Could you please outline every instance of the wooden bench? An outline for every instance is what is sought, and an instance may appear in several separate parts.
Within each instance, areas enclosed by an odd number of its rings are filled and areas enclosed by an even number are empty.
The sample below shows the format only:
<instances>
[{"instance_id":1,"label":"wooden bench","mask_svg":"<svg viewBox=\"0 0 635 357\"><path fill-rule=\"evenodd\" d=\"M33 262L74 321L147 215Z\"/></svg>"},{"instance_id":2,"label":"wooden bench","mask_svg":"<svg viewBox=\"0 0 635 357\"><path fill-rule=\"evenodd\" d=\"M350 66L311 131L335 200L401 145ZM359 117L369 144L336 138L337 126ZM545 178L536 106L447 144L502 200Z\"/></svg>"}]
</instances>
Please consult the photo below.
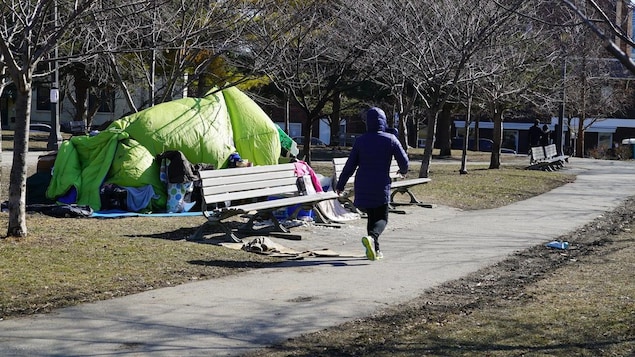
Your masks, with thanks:
<instances>
[{"instance_id":1,"label":"wooden bench","mask_svg":"<svg viewBox=\"0 0 635 357\"><path fill-rule=\"evenodd\" d=\"M568 156L562 155L558 155L557 152L556 145L551 143L550 145L544 146L532 147L530 154L530 165L526 169L549 171L554 171L563 167L565 162L568 162Z\"/></svg>"},{"instance_id":2,"label":"wooden bench","mask_svg":"<svg viewBox=\"0 0 635 357\"><path fill-rule=\"evenodd\" d=\"M324 200L333 199L339 197L334 191L311 193L301 192L298 186L294 163L284 164L223 169L217 170L205 170L200 172L203 202L202 211L207 220L190 239L194 240L201 239L204 225L209 224L220 227L233 242L242 242L227 225L225 220L238 215L242 215L249 218L248 222L242 225L239 231L251 234L255 233L262 234L262 229L255 229L255 223L257 219L270 219L273 224L272 229L268 230L268 234L275 233L290 234L289 230L281 224L274 214L274 210L296 206L295 210L289 218L296 218L298 213L301 209L310 210L317 203Z\"/></svg>"},{"instance_id":3,"label":"wooden bench","mask_svg":"<svg viewBox=\"0 0 635 357\"><path fill-rule=\"evenodd\" d=\"M406 213L393 207L403 205L415 205L423 207L432 208L432 205L419 201L409 188L414 186L427 183L432 180L429 178L403 178L399 173L400 168L396 160L392 159L390 170L391 186L391 191L390 201L391 211L395 213ZM348 158L344 157L342 158L333 158L333 182L332 186L334 191L346 162ZM351 200L348 197L353 189L351 188L340 197L344 205L350 208L354 207ZM396 202L393 197L398 194L407 194L411 200L406 203ZM352 187L355 179L355 172L347 182L347 186Z\"/></svg>"}]
</instances>

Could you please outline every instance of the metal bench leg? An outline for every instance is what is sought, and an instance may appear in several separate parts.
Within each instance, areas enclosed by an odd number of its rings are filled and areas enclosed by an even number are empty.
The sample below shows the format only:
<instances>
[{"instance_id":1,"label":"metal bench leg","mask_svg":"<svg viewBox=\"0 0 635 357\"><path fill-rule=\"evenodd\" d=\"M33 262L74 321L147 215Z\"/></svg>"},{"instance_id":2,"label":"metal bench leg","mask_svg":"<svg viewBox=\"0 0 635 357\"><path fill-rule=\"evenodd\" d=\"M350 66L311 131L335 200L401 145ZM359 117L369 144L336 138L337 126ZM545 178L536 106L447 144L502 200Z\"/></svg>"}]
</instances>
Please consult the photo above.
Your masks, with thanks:
<instances>
[{"instance_id":1,"label":"metal bench leg","mask_svg":"<svg viewBox=\"0 0 635 357\"><path fill-rule=\"evenodd\" d=\"M416 205L422 207L429 208L433 208L433 205L422 202L416 198L416 196L408 189L395 189L391 194L390 199L391 205ZM410 199L410 203L398 203L394 201L394 197L397 193L409 195Z\"/></svg>"},{"instance_id":2,"label":"metal bench leg","mask_svg":"<svg viewBox=\"0 0 635 357\"><path fill-rule=\"evenodd\" d=\"M211 219L201 225L187 240L192 241L199 241L203 239L203 232L206 226L209 224L220 227L225 234L226 238L230 241L237 243L242 243L242 240L237 237L230 228L224 224L219 220Z\"/></svg>"},{"instance_id":3,"label":"metal bench leg","mask_svg":"<svg viewBox=\"0 0 635 357\"><path fill-rule=\"evenodd\" d=\"M191 241L199 241L203 239L203 232L205 227L208 223L209 222L204 222L206 223L201 224L194 233L195 234L190 235L186 240Z\"/></svg>"},{"instance_id":4,"label":"metal bench leg","mask_svg":"<svg viewBox=\"0 0 635 357\"><path fill-rule=\"evenodd\" d=\"M218 224L225 233L227 238L232 241L236 243L242 243L242 240L235 235L231 229L221 222L218 222Z\"/></svg>"},{"instance_id":5,"label":"metal bench leg","mask_svg":"<svg viewBox=\"0 0 635 357\"><path fill-rule=\"evenodd\" d=\"M325 226L333 228L341 228L341 225L327 218L323 213L319 205L320 204L315 204L312 209L315 215L316 219L315 218L315 223L320 225L321 226Z\"/></svg>"},{"instance_id":6,"label":"metal bench leg","mask_svg":"<svg viewBox=\"0 0 635 357\"><path fill-rule=\"evenodd\" d=\"M280 223L271 210L264 212L260 212L250 217L248 221L241 227L240 231L247 234L256 235L266 235L293 240L301 240L301 235L291 234L290 230ZM255 229L254 224L255 220L259 218L271 220L272 224L272 228L267 228Z\"/></svg>"}]
</instances>

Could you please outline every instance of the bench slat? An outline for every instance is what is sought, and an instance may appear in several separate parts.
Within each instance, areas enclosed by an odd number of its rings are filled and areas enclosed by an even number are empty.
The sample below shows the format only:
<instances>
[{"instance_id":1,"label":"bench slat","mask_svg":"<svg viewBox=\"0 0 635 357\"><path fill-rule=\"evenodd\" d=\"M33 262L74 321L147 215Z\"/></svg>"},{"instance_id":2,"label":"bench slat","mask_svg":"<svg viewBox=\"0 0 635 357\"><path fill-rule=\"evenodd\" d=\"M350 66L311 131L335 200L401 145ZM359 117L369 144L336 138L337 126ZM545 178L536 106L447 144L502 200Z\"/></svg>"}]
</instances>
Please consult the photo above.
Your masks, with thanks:
<instances>
[{"instance_id":1,"label":"bench slat","mask_svg":"<svg viewBox=\"0 0 635 357\"><path fill-rule=\"evenodd\" d=\"M246 212L263 210L268 209L275 209L297 205L299 204L316 202L329 199L333 199L338 197L336 193L331 191L327 192L322 192L311 195L298 196L278 198L267 201L263 201L246 204L242 204L234 207L231 206L227 209L238 209Z\"/></svg>"},{"instance_id":2,"label":"bench slat","mask_svg":"<svg viewBox=\"0 0 635 357\"><path fill-rule=\"evenodd\" d=\"M220 182L216 185L210 185L208 184L203 186L203 197L220 193L254 190L260 188L264 189L278 187L287 187L291 186L293 191L297 191L296 183L297 177L284 177L282 178L270 179L266 180L242 182L230 182L226 181ZM226 179L230 181L230 178Z\"/></svg>"},{"instance_id":3,"label":"bench slat","mask_svg":"<svg viewBox=\"0 0 635 357\"><path fill-rule=\"evenodd\" d=\"M297 187L295 183L284 186L269 187L257 189L253 189L244 191L233 191L214 194L204 195L205 202L209 205L210 204L236 200L263 198L270 196L286 194L297 194Z\"/></svg>"},{"instance_id":4,"label":"bench slat","mask_svg":"<svg viewBox=\"0 0 635 357\"><path fill-rule=\"evenodd\" d=\"M432 207L432 205L423 203L416 198L409 188L413 186L430 182L431 178L403 178L399 173L400 168L396 160L392 159L389 171L389 175L392 181L391 186L392 192L390 198L390 204L395 205L399 203L394 202L394 196L398 193L408 194L410 197L410 204L418 205L424 207ZM347 158L334 158L332 159L334 174L334 181L333 190L335 186L340 177L342 171L347 160ZM347 182L348 187L353 185L356 172L354 172ZM353 204L347 197L343 197L347 204Z\"/></svg>"},{"instance_id":5,"label":"bench slat","mask_svg":"<svg viewBox=\"0 0 635 357\"><path fill-rule=\"evenodd\" d=\"M431 182L431 178L425 178L407 179L406 177L406 179L394 181L391 184L391 188L409 187L412 186L426 183Z\"/></svg>"},{"instance_id":6,"label":"bench slat","mask_svg":"<svg viewBox=\"0 0 635 357\"><path fill-rule=\"evenodd\" d=\"M292 171L296 168L294 164L280 164L278 165L272 165L256 166L235 168L231 168L211 170L206 170L200 171L200 177L204 180L208 178L227 177L233 177L243 175L252 175L260 173L283 172L288 171Z\"/></svg>"},{"instance_id":7,"label":"bench slat","mask_svg":"<svg viewBox=\"0 0 635 357\"><path fill-rule=\"evenodd\" d=\"M229 183L261 182L275 179L288 178L296 178L296 177L293 171L289 171L283 172L277 171L275 172L255 173L250 175L246 174L234 176L226 176L208 177L202 180L203 187L221 185ZM224 169L227 170L232 170L230 169Z\"/></svg>"}]
</instances>

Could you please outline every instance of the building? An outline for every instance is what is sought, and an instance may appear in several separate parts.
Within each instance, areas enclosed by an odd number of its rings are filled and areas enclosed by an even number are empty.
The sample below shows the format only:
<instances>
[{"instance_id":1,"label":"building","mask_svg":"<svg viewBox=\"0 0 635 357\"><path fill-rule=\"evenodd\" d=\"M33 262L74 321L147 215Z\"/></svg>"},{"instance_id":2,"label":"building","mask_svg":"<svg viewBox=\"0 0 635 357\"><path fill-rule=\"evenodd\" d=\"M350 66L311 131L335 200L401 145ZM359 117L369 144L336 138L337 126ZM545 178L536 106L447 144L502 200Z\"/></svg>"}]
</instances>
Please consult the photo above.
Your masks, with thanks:
<instances>
[{"instance_id":1,"label":"building","mask_svg":"<svg viewBox=\"0 0 635 357\"><path fill-rule=\"evenodd\" d=\"M616 143L621 143L623 139L635 138L635 119L617 118L608 118L604 119L587 119L584 124L585 132L584 136L585 144L585 155L591 150L601 147L610 148ZM511 149L519 153L528 154L528 131L534 122L503 122L503 142L501 147ZM569 154L574 154L575 142L577 134L578 122L579 118L572 118L564 121L563 136L563 150ZM479 138L493 139L493 122L479 122ZM454 136L461 136L466 121L456 120L453 123ZM554 133L559 119L555 117L548 122L543 123L548 125L550 130ZM470 130L474 130L475 124L471 123Z\"/></svg>"}]
</instances>

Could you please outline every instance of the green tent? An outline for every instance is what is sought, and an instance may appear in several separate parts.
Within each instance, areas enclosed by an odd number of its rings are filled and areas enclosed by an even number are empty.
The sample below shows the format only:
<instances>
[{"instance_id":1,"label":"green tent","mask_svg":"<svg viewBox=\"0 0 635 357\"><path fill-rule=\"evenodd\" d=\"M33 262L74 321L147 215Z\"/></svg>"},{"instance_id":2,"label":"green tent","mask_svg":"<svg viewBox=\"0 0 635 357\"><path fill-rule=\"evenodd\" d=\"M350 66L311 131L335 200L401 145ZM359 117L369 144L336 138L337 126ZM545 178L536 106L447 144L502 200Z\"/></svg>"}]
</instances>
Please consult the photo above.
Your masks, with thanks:
<instances>
[{"instance_id":1,"label":"green tent","mask_svg":"<svg viewBox=\"0 0 635 357\"><path fill-rule=\"evenodd\" d=\"M235 87L210 94L203 98L185 98L163 103L115 121L105 130L94 136L76 136L61 144L54 166L53 173L46 195L51 199L67 198L70 192L76 192L75 202L99 211L101 204L99 189L103 183L111 183L126 187L143 187L150 184L158 198L153 199L148 209L159 211L164 209L167 195L165 186L159 179L160 163L156 162L156 156L167 151L181 151L192 164L210 164L217 168L227 168L229 156L235 152L255 165L277 165L281 150L281 143L277 127L259 106Z\"/></svg>"}]
</instances>

